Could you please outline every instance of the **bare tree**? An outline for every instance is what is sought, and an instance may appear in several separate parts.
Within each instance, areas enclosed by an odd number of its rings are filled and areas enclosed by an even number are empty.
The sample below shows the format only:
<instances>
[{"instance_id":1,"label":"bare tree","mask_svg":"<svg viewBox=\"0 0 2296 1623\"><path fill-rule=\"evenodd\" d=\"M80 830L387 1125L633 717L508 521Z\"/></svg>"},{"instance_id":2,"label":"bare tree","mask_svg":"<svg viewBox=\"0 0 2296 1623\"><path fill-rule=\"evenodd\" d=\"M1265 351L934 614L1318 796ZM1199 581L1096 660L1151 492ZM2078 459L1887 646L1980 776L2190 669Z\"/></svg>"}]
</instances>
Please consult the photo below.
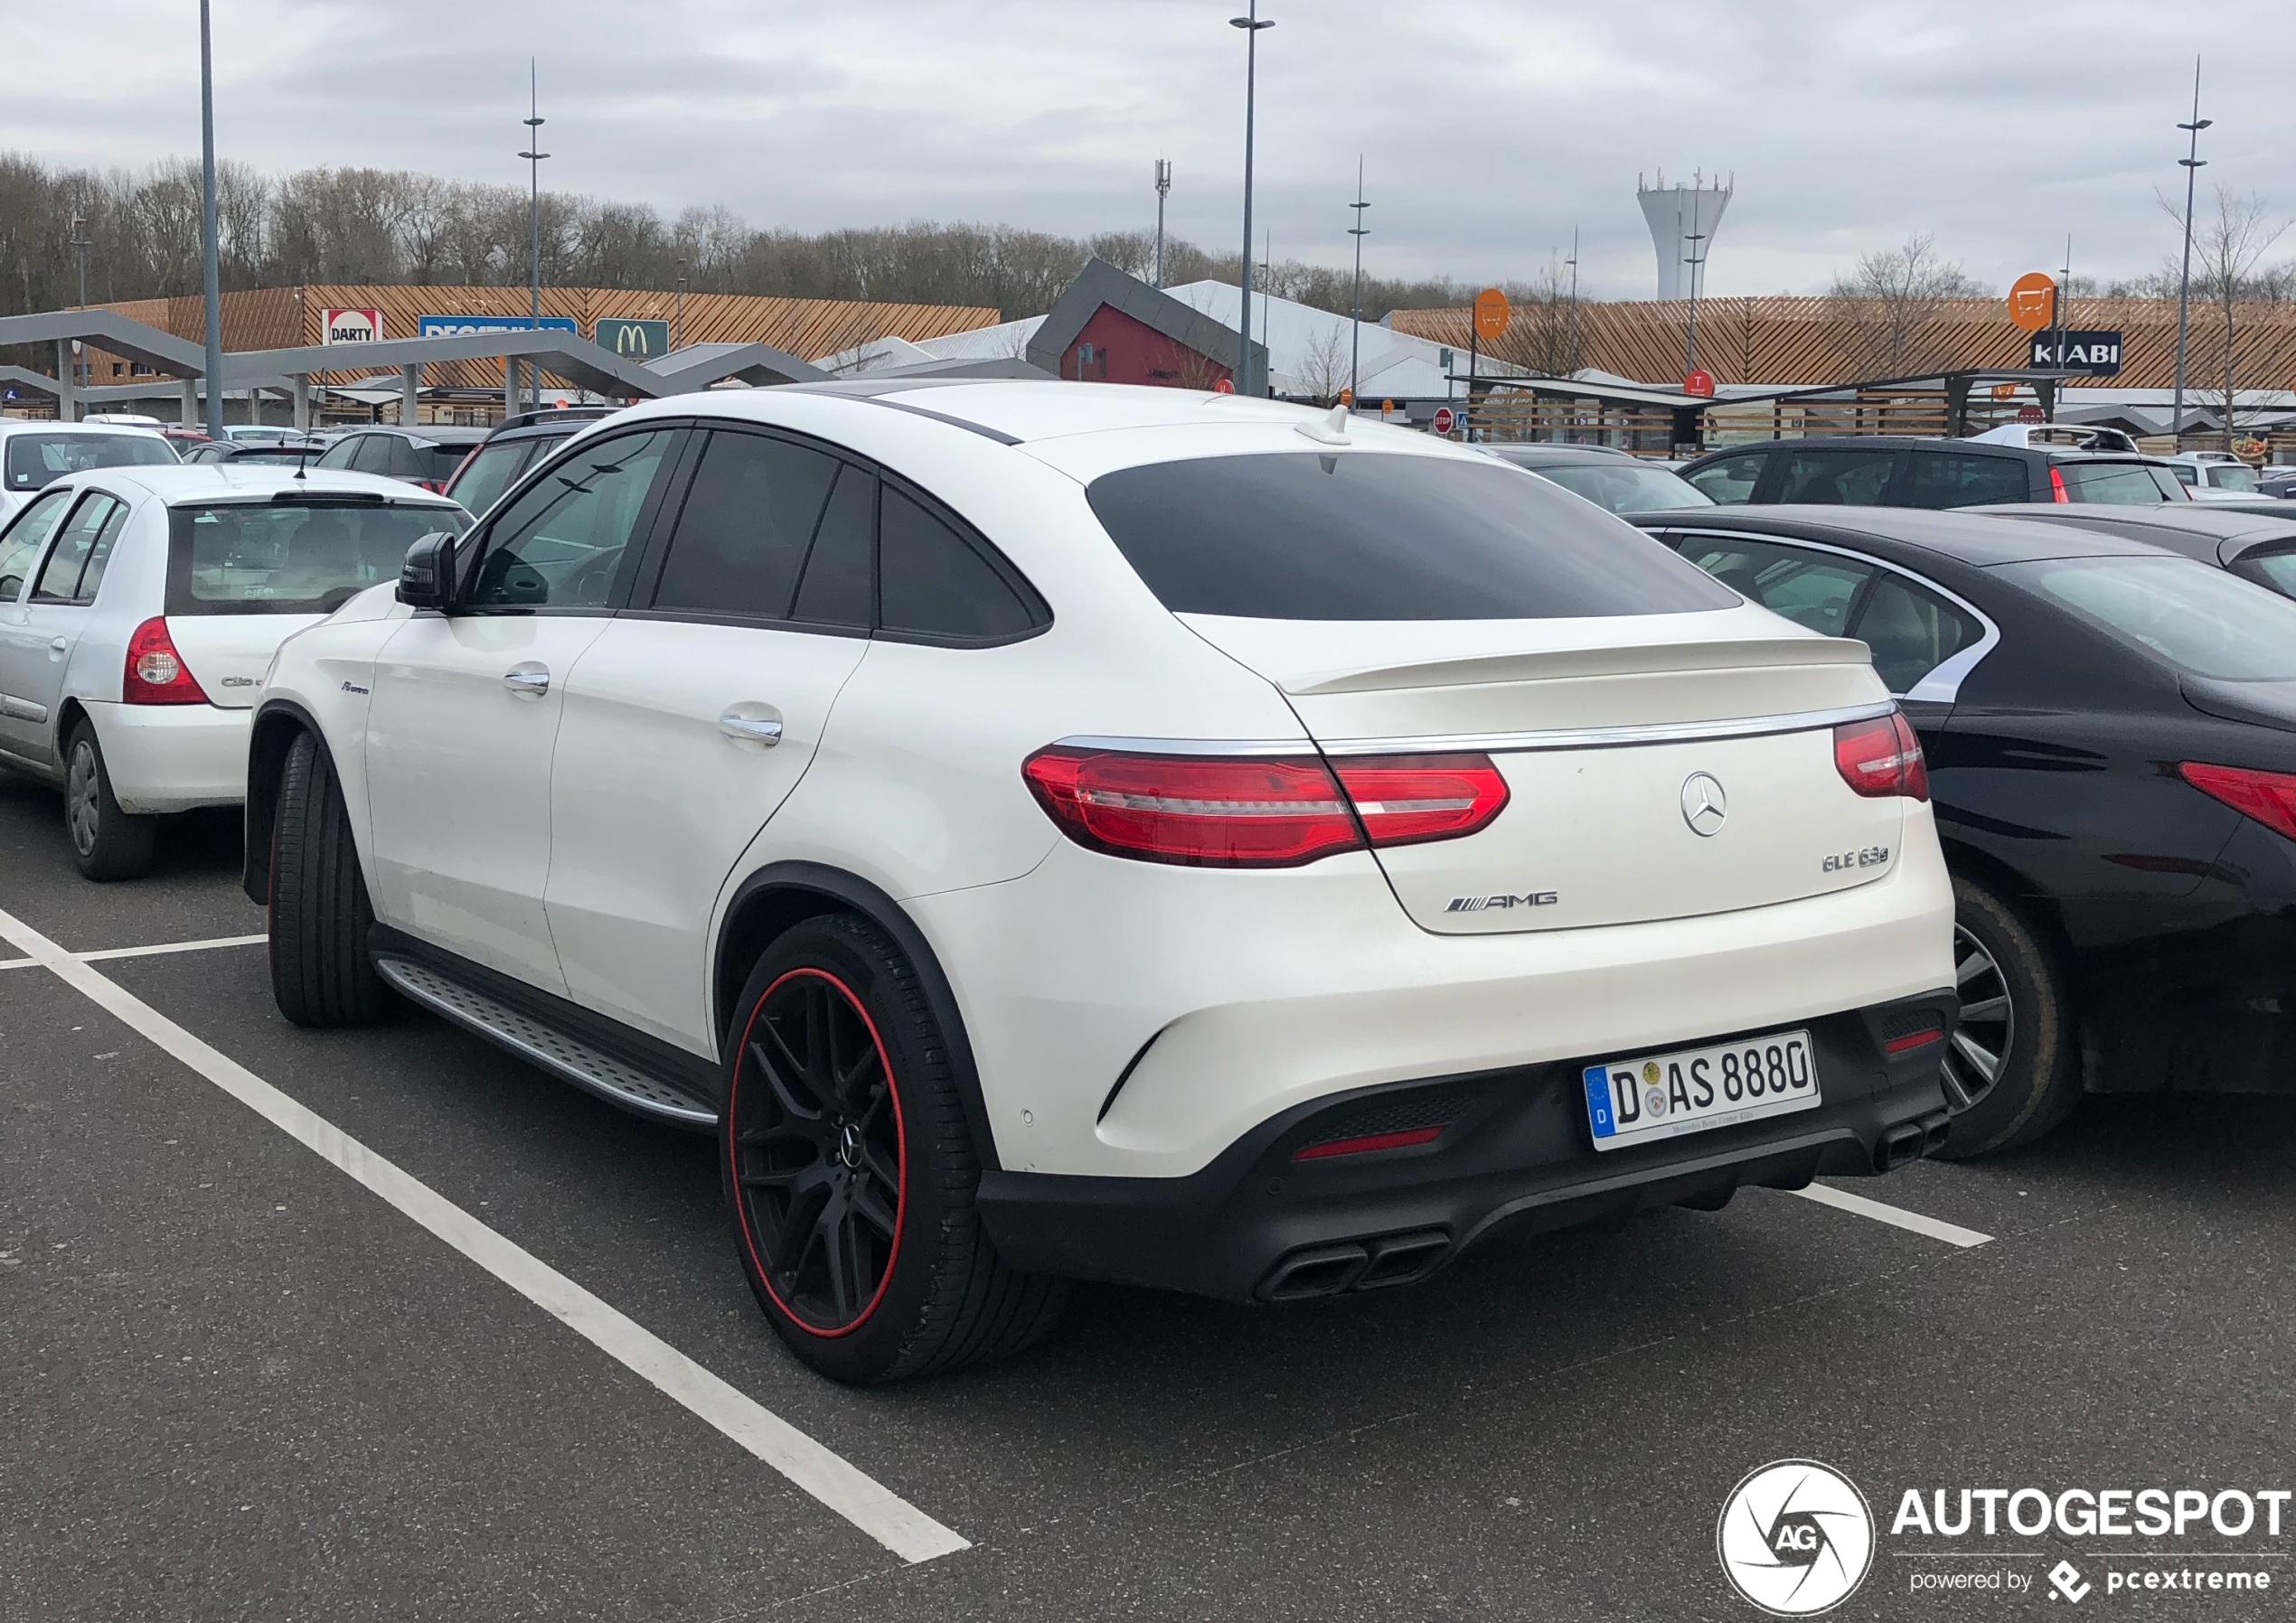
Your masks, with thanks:
<instances>
[{"instance_id":1,"label":"bare tree","mask_svg":"<svg viewBox=\"0 0 2296 1623\"><path fill-rule=\"evenodd\" d=\"M1347 333L1344 327L1335 323L1307 343L1295 381L1300 398L1322 407L1336 403L1341 389L1348 386L1350 356Z\"/></svg>"},{"instance_id":2,"label":"bare tree","mask_svg":"<svg viewBox=\"0 0 2296 1623\"><path fill-rule=\"evenodd\" d=\"M2286 267L2258 277L2260 262L2293 222L2284 217L2272 219L2269 199L2254 192L2236 192L2220 185L2214 188L2213 212L2193 221L2193 296L2214 306L2209 333L2218 349L2207 371L2221 381L2215 391L2196 391L2205 399L2213 392L2228 444L2241 423L2238 390L2239 363L2237 318L2242 302L2272 296L2271 285L2286 277ZM2170 207L2171 214L2182 223L2182 211Z\"/></svg>"},{"instance_id":3,"label":"bare tree","mask_svg":"<svg viewBox=\"0 0 2296 1623\"><path fill-rule=\"evenodd\" d=\"M1944 260L1930 234L1916 234L1896 249L1866 253L1849 275L1836 275L1829 295L1831 314L1844 332L1847 352L1843 359L1853 376L1869 377L1910 374L1943 362L1947 352L1937 324L1947 300L1983 295L1987 290L1964 274L1960 262Z\"/></svg>"},{"instance_id":4,"label":"bare tree","mask_svg":"<svg viewBox=\"0 0 2296 1623\"><path fill-rule=\"evenodd\" d=\"M1565 265L1551 254L1548 261L1529 281L1511 284L1506 288L1513 312L1508 332L1501 346L1505 357L1547 376L1566 377L1576 371L1582 362L1572 308L1572 286Z\"/></svg>"}]
</instances>

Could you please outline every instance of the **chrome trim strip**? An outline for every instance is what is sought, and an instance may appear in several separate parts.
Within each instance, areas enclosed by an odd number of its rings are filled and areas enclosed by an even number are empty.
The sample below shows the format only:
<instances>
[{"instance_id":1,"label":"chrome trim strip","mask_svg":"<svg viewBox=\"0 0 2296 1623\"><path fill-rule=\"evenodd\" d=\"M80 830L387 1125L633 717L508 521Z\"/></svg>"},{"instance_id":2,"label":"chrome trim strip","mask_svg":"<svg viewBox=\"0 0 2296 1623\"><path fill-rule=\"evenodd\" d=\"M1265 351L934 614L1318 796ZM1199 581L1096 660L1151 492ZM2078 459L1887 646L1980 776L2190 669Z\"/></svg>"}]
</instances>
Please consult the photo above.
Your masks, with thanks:
<instances>
[{"instance_id":1,"label":"chrome trim strip","mask_svg":"<svg viewBox=\"0 0 2296 1623\"><path fill-rule=\"evenodd\" d=\"M1956 702L1959 685L2001 641L2000 630L1989 615L1961 596L1915 572L1877 556L1837 545L1791 536L1749 530L1714 530L1688 525L1681 527L1651 525L1648 532L1707 537L1722 539L1750 539L1844 557L1909 581L1965 611L1982 627L1983 634L1979 641L1933 668L1903 699L1949 704Z\"/></svg>"},{"instance_id":2,"label":"chrome trim strip","mask_svg":"<svg viewBox=\"0 0 2296 1623\"><path fill-rule=\"evenodd\" d=\"M1335 755L1468 751L1506 753L1614 747L1668 743L1689 743L1805 731L1887 715L1897 708L1894 699L1827 709L1719 720L1482 735L1456 735L1333 740L1323 744L1324 754Z\"/></svg>"},{"instance_id":3,"label":"chrome trim strip","mask_svg":"<svg viewBox=\"0 0 2296 1623\"><path fill-rule=\"evenodd\" d=\"M715 1112L649 1099L616 1087L607 1079L573 1065L441 997L407 972L407 969L428 970L428 966L404 963L389 956L378 955L373 960L376 971L398 991L434 1013L576 1086L641 1115L690 1128L714 1129L719 1119ZM493 1004L493 999L456 982L456 990ZM588 1047L576 1039L569 1039L569 1046Z\"/></svg>"},{"instance_id":4,"label":"chrome trim strip","mask_svg":"<svg viewBox=\"0 0 2296 1623\"><path fill-rule=\"evenodd\" d=\"M1894 699L1846 707L1746 718L1587 728L1463 735L1423 735L1327 740L1320 745L1326 756L1470 751L1501 753L1625 746L1766 736L1813 729L1887 715L1898 708ZM1181 755L1246 756L1311 756L1318 754L1318 743L1309 740L1175 739L1072 735L1057 740L1053 746Z\"/></svg>"},{"instance_id":5,"label":"chrome trim strip","mask_svg":"<svg viewBox=\"0 0 2296 1623\"><path fill-rule=\"evenodd\" d=\"M1052 746L1143 754L1227 756L1313 756L1319 753L1315 742L1304 736L1287 739L1199 739L1134 737L1106 736L1068 736L1057 740Z\"/></svg>"}]
</instances>

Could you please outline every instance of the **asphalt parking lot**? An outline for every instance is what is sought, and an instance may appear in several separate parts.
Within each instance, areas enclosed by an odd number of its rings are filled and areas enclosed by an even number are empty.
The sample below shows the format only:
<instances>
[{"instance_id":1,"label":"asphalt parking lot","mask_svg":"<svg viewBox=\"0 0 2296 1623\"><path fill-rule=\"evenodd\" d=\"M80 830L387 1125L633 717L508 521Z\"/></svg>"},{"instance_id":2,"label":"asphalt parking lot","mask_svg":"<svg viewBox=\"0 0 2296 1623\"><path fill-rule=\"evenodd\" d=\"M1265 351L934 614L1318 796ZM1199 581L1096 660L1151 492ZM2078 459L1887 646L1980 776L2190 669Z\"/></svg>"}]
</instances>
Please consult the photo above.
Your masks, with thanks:
<instances>
[{"instance_id":1,"label":"asphalt parking lot","mask_svg":"<svg viewBox=\"0 0 2296 1623\"><path fill-rule=\"evenodd\" d=\"M311 1149L24 949L0 944L0 1327L5 1343L5 1615L11 1618L1750 1618L1716 1562L1715 1517L1734 1484L1765 1460L1823 1459L1861 1486L1884 1524L1903 1489L1967 1485L2282 1486L2290 1431L2291 1102L2207 1099L2093 1100L2069 1129L2024 1155L1844 1186L1885 1212L1751 1191L1721 1213L1657 1212L1617 1234L1574 1233L1472 1254L1425 1288L1275 1312L1114 1289L1084 1288L1049 1343L1003 1366L887 1390L844 1391L786 1356L753 1306L725 1236L710 1143L633 1120L422 1014L357 1034L296 1030L274 1011L228 814L174 821L148 880L97 887L72 872L52 793L0 777L0 926L80 955L186 943L240 943L77 961L472 1219L732 1389L965 1544L913 1562L758 1457L651 1378ZM2052 1605L2044 1581L2021 1596L1915 1593L1913 1544L1887 1537L1844 1617L2010 1616ZM2282 1585L2269 1596L2097 1595L2080 1609L2119 1617L2255 1616L2287 1607ZM2282 1541L2192 1538L2175 1547L2197 1562L2235 1546L2296 1584ZM2040 1577L2071 1544L2010 1537L1992 1566Z\"/></svg>"}]
</instances>

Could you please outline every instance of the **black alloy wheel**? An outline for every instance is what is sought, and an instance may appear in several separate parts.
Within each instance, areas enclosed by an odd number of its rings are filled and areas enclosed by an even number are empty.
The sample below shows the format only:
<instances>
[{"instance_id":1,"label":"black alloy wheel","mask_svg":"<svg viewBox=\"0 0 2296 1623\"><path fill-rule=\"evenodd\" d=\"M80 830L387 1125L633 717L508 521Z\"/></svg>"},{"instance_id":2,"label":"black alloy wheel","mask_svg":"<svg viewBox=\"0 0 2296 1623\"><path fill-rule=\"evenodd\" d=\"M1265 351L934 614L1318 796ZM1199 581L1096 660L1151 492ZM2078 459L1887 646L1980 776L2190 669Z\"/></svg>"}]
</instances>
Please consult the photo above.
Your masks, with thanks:
<instances>
[{"instance_id":1,"label":"black alloy wheel","mask_svg":"<svg viewBox=\"0 0 2296 1623\"><path fill-rule=\"evenodd\" d=\"M1019 1352L1049 1330L1067 1296L1067 1281L1011 1268L990 1240L974 1204L983 1160L958 1087L965 1041L952 1014L939 1013L912 961L882 928L854 914L816 915L791 926L765 951L728 1016L720 1126L720 1168L739 1259L763 1314L789 1350L817 1373L845 1383L879 1383L951 1370Z\"/></svg>"},{"instance_id":2,"label":"black alloy wheel","mask_svg":"<svg viewBox=\"0 0 2296 1623\"><path fill-rule=\"evenodd\" d=\"M1957 922L1954 931L1956 990L1962 1000L1958 1025L1942 1063L1942 1076L1949 1108L1956 1113L1967 1111L1993 1090L2014 1052L2018 1034L2015 1010L2004 972L1993 955L1965 926Z\"/></svg>"},{"instance_id":3,"label":"black alloy wheel","mask_svg":"<svg viewBox=\"0 0 2296 1623\"><path fill-rule=\"evenodd\" d=\"M768 987L753 1011L736 1062L740 1070L725 1123L738 1224L767 1290L787 1313L807 1330L829 1337L848 1335L877 1309L898 1257L908 1164L903 1119L886 1046L853 990L824 968L801 967L786 971Z\"/></svg>"}]
</instances>

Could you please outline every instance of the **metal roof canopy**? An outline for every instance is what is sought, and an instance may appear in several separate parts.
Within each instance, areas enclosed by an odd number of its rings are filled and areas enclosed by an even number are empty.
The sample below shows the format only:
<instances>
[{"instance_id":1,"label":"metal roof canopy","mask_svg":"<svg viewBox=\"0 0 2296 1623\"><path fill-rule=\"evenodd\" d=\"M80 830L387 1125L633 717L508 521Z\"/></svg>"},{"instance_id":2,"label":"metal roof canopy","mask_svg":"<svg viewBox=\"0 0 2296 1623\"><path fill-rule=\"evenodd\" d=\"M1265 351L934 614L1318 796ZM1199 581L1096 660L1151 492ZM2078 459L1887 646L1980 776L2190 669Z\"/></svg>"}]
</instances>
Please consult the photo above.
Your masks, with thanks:
<instances>
[{"instance_id":1,"label":"metal roof canopy","mask_svg":"<svg viewBox=\"0 0 2296 1623\"><path fill-rule=\"evenodd\" d=\"M103 309L76 309L0 317L0 346L79 341L146 364L176 378L201 376L205 371L203 347L160 329Z\"/></svg>"},{"instance_id":2,"label":"metal roof canopy","mask_svg":"<svg viewBox=\"0 0 2296 1623\"><path fill-rule=\"evenodd\" d=\"M753 386L828 380L832 373L767 342L706 342L686 344L640 365L662 381L663 393L691 392L732 377Z\"/></svg>"},{"instance_id":3,"label":"metal roof canopy","mask_svg":"<svg viewBox=\"0 0 2296 1623\"><path fill-rule=\"evenodd\" d=\"M483 333L226 352L221 378L225 387L272 387L321 371L350 371L494 358L527 360L579 387L602 394L652 398L691 391L735 371L761 367L776 374L773 380L824 375L800 360L766 344L728 346L735 354L710 359L708 376L686 368L651 369L560 330L511 330ZM156 327L101 309L79 309L0 317L0 346L78 341L151 366L155 372L179 379L199 378L206 371L202 348ZM91 389L72 389L74 397L95 396Z\"/></svg>"}]
</instances>

